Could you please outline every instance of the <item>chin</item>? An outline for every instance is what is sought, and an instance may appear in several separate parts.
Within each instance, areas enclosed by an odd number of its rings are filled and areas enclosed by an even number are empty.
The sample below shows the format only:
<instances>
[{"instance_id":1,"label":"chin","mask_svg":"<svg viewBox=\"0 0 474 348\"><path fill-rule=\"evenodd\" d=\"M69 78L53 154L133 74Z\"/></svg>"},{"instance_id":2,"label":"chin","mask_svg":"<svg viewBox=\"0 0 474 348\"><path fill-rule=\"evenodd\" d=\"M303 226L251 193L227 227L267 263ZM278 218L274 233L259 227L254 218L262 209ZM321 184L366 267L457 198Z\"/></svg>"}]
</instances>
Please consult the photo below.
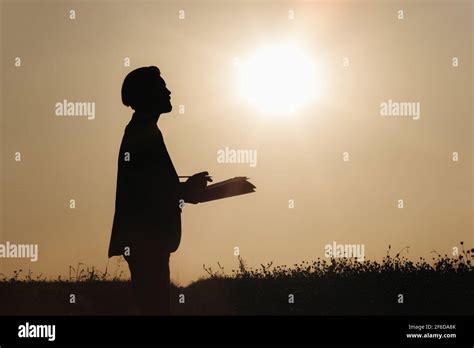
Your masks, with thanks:
<instances>
[{"instance_id":1,"label":"chin","mask_svg":"<svg viewBox=\"0 0 474 348\"><path fill-rule=\"evenodd\" d=\"M172 107L171 105L166 107L165 107L161 109L161 113L168 113L172 111Z\"/></svg>"}]
</instances>

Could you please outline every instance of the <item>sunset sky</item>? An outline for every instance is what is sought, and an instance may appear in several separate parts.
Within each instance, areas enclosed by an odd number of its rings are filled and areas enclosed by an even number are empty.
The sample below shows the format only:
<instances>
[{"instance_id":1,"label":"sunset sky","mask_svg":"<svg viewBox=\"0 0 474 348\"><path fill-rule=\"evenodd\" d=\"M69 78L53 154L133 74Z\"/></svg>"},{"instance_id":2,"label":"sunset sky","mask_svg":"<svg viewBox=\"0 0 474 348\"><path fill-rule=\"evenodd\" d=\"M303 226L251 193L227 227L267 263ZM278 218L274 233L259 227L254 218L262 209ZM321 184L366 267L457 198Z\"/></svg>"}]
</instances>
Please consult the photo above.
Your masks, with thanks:
<instances>
[{"instance_id":1,"label":"sunset sky","mask_svg":"<svg viewBox=\"0 0 474 348\"><path fill-rule=\"evenodd\" d=\"M2 1L1 36L1 73L2 189L0 242L39 244L39 261L0 258L0 272L10 276L18 268L53 277L67 276L69 267L82 263L104 270L114 211L118 152L123 131L134 111L121 104L120 87L127 72L142 66L158 65L172 95L173 112L161 116L158 124L179 175L190 175L207 169L216 181L246 175L257 188L255 193L183 208L183 234L181 246L171 257L171 278L183 286L205 275L203 264L217 269L217 261L229 272L238 265L233 251L236 246L250 267L271 262L289 265L324 256L325 244L364 244L367 259L381 259L391 244L393 254L409 245L408 258L433 257L432 250L448 255L463 240L468 247L474 247L472 187L473 75L473 1L213 1ZM381 116L380 104L388 101L420 103L420 118ZM55 105L64 101L95 103L95 118L56 116ZM218 163L217 153L224 148L257 150L257 165ZM277 104L281 110L293 101L300 102L292 112L276 112L267 108ZM249 70L256 79L242 83ZM109 267L113 273L118 261L111 258ZM253 86L259 87L250 95L245 91ZM15 152L21 152L21 162L15 161ZM76 200L76 209L70 209L70 199ZM21 66L15 66L16 57L21 58ZM458 152L458 161L453 161L453 152Z\"/></svg>"}]
</instances>

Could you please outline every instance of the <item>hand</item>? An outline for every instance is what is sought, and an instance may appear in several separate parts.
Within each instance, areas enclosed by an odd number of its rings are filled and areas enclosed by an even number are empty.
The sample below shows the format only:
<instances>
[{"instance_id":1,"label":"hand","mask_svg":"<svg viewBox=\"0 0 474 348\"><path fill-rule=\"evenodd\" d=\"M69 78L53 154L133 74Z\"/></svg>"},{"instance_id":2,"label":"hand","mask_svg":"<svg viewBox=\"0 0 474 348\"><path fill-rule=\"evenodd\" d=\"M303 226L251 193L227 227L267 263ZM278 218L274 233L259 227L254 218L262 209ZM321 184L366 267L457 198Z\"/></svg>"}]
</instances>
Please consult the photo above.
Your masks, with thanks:
<instances>
[{"instance_id":1,"label":"hand","mask_svg":"<svg viewBox=\"0 0 474 348\"><path fill-rule=\"evenodd\" d=\"M201 172L193 175L185 182L186 202L192 203L194 204L198 203L196 196L196 193L203 190L207 187L207 182L211 182L213 181L206 170L205 172Z\"/></svg>"}]
</instances>

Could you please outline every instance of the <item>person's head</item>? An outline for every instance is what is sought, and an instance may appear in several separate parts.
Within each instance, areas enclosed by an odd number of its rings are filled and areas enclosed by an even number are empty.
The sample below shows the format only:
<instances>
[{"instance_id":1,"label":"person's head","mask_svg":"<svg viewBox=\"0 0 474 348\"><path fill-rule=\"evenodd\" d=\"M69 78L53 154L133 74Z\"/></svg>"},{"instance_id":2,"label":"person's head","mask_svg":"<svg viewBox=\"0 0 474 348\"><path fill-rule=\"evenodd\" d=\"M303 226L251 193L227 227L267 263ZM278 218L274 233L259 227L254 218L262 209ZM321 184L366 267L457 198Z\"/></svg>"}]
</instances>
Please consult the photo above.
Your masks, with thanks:
<instances>
[{"instance_id":1,"label":"person's head","mask_svg":"<svg viewBox=\"0 0 474 348\"><path fill-rule=\"evenodd\" d=\"M142 112L163 113L170 112L172 109L170 98L171 92L166 88L166 84L160 75L160 70L155 66L150 66L148 67L142 67L134 70L129 73L124 80L121 91L122 101L125 106L129 106L136 111Z\"/></svg>"}]
</instances>

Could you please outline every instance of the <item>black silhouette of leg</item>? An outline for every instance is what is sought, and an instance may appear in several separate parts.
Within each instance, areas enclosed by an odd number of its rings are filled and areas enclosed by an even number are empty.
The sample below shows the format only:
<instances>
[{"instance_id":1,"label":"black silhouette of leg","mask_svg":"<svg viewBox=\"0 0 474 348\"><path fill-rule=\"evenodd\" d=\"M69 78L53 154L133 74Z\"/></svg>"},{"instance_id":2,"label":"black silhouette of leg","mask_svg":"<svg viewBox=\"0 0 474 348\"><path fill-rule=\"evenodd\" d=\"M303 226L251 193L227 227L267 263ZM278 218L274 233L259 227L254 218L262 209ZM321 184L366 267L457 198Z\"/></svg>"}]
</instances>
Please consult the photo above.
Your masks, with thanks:
<instances>
[{"instance_id":1,"label":"black silhouette of leg","mask_svg":"<svg viewBox=\"0 0 474 348\"><path fill-rule=\"evenodd\" d=\"M132 285L135 301L141 315L170 315L170 288L169 253L159 252L154 248L148 246L139 251L135 249L135 252L133 256L126 257L131 274Z\"/></svg>"}]
</instances>

